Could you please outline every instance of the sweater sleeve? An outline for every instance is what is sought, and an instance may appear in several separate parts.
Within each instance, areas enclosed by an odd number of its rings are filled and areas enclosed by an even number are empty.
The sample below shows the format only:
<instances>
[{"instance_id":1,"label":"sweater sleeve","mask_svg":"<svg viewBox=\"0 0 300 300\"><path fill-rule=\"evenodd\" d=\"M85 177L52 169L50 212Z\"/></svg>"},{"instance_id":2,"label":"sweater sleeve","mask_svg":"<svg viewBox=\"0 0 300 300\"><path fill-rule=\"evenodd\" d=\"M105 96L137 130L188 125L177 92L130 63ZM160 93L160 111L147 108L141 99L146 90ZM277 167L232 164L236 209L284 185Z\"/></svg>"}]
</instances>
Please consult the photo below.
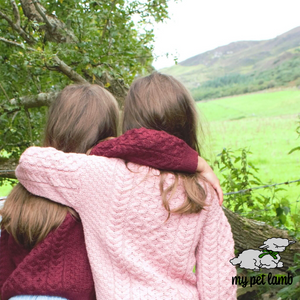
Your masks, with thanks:
<instances>
[{"instance_id":1,"label":"sweater sleeve","mask_svg":"<svg viewBox=\"0 0 300 300\"><path fill-rule=\"evenodd\" d=\"M102 142L97 145L92 149L91 154L92 155L120 158L137 164L149 166L154 168L175 171L179 171L192 173L196 172L198 160L198 153L187 145L184 141L163 131L159 131L143 128L133 129L128 131L120 137Z\"/></svg>"},{"instance_id":2,"label":"sweater sleeve","mask_svg":"<svg viewBox=\"0 0 300 300\"><path fill-rule=\"evenodd\" d=\"M210 191L208 194L209 206L205 209L208 209L207 216L196 252L196 267L197 287L199 295L199 299L204 300L236 300L236 285L232 285L232 277L236 276L236 268L228 261L234 257L234 242L230 225L224 213L222 208L218 203L218 199L214 191Z\"/></svg>"},{"instance_id":3,"label":"sweater sleeve","mask_svg":"<svg viewBox=\"0 0 300 300\"><path fill-rule=\"evenodd\" d=\"M16 169L16 177L25 188L30 192L34 194L71 207L78 211L78 206L81 195L81 178L84 176L94 172L101 172L101 170L89 168L92 164L87 162L91 160L109 160L108 158L88 156L84 154L66 153L52 148L30 147L20 156L19 164Z\"/></svg>"}]
</instances>

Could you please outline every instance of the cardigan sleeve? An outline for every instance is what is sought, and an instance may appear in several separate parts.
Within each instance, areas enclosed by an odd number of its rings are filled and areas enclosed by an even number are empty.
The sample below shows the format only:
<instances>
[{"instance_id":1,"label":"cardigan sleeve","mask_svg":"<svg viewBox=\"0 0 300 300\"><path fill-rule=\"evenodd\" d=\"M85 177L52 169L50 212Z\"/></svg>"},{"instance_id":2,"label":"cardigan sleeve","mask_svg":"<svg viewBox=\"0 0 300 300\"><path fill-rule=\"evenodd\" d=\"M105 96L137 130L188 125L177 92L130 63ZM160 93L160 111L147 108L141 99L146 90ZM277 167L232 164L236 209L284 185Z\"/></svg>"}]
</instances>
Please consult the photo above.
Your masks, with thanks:
<instances>
[{"instance_id":1,"label":"cardigan sleeve","mask_svg":"<svg viewBox=\"0 0 300 300\"><path fill-rule=\"evenodd\" d=\"M133 129L128 131L120 137L101 142L92 149L91 155L119 158L135 163L148 166L159 169L174 171L179 171L191 173L195 172L197 168L198 158L198 153L187 145L184 141L163 131L160 131L143 128Z\"/></svg>"},{"instance_id":2,"label":"cardigan sleeve","mask_svg":"<svg viewBox=\"0 0 300 300\"><path fill-rule=\"evenodd\" d=\"M218 199L214 191L210 191L207 198L209 205L205 207L208 210L206 219L196 252L196 269L197 287L199 295L199 299L204 300L236 300L236 285L232 285L232 277L236 276L236 268L228 261L234 257L234 242L230 225L224 213L222 208L218 203Z\"/></svg>"}]
</instances>

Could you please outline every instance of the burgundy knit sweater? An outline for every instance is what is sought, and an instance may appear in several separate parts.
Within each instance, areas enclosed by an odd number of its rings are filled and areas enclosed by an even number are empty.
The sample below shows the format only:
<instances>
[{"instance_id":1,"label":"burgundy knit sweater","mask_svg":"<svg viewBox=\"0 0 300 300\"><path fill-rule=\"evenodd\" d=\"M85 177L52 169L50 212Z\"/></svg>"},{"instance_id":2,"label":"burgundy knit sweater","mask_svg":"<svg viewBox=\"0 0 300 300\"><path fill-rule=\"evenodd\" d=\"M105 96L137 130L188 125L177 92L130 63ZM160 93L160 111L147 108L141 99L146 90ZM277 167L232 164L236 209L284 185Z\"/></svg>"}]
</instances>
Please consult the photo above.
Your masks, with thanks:
<instances>
[{"instance_id":1,"label":"burgundy knit sweater","mask_svg":"<svg viewBox=\"0 0 300 300\"><path fill-rule=\"evenodd\" d=\"M16 243L13 237L4 230L1 232L0 247L0 275L1 299L5 300L17 295L47 295L64 297L70 300L96 300L93 280L85 246L82 226L80 221L68 214L61 226L48 234L47 238L30 251Z\"/></svg>"},{"instance_id":2,"label":"burgundy knit sweater","mask_svg":"<svg viewBox=\"0 0 300 300\"><path fill-rule=\"evenodd\" d=\"M17 244L13 238L4 229L1 233L0 242L0 281L1 299L6 300L17 295L47 295L64 297L70 300L89 300L96 299L93 281L87 255L81 222L75 219L71 215L67 215L66 219L60 227L48 234L47 238L30 251ZM183 141L162 131L149 130L144 128L129 130L120 137L100 143L93 149L91 154L122 158L137 163L161 169L174 170L186 172L195 172L199 155Z\"/></svg>"}]
</instances>

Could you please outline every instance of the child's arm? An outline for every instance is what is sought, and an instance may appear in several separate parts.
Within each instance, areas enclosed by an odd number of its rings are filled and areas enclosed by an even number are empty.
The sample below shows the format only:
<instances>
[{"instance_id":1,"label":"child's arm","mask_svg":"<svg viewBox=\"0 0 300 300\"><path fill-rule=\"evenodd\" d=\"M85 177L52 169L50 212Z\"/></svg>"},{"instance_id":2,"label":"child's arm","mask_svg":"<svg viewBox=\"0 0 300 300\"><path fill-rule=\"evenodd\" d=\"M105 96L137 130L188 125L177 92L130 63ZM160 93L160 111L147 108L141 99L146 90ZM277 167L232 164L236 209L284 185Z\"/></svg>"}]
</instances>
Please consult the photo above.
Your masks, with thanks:
<instances>
[{"instance_id":1,"label":"child's arm","mask_svg":"<svg viewBox=\"0 0 300 300\"><path fill-rule=\"evenodd\" d=\"M221 207L213 190L208 193L207 204L210 205L205 207L208 211L196 253L196 259L197 263L196 268L197 286L199 295L201 299L220 300L236 300L236 292L237 286L232 284L232 277L236 276L236 268L228 261L234 257L234 242L230 225Z\"/></svg>"},{"instance_id":2,"label":"child's arm","mask_svg":"<svg viewBox=\"0 0 300 300\"><path fill-rule=\"evenodd\" d=\"M198 157L198 153L187 145L184 141L163 131L159 131L143 128L129 130L124 134L117 138L108 140L101 142L93 148L90 154L91 155L119 158L135 163L148 166L159 169L173 171L179 171L193 173L197 171Z\"/></svg>"}]
</instances>

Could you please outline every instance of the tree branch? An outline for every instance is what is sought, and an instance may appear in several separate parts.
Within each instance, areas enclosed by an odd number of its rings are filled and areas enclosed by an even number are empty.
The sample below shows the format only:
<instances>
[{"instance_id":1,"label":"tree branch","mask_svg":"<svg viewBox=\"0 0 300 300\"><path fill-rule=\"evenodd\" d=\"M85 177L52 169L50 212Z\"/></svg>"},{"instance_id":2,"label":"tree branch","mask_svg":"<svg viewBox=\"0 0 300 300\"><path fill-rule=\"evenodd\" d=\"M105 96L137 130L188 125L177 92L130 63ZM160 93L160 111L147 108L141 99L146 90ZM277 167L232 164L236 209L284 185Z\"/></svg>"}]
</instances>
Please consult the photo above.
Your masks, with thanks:
<instances>
[{"instance_id":1,"label":"tree branch","mask_svg":"<svg viewBox=\"0 0 300 300\"><path fill-rule=\"evenodd\" d=\"M30 96L25 96L20 98L18 102L16 99L12 99L10 100L10 104L15 105L19 105L17 104L24 106L26 109L31 108L45 106L50 106L51 104L57 96L59 94L55 92L51 92L49 93L41 93L36 95Z\"/></svg>"},{"instance_id":2,"label":"tree branch","mask_svg":"<svg viewBox=\"0 0 300 300\"><path fill-rule=\"evenodd\" d=\"M0 37L0 41L4 42L8 44L16 46L21 48L24 49L32 51L36 51L36 49L29 47L25 47L25 45L23 44L18 43L10 40L8 40L2 37Z\"/></svg>"},{"instance_id":3,"label":"tree branch","mask_svg":"<svg viewBox=\"0 0 300 300\"><path fill-rule=\"evenodd\" d=\"M120 108L122 108L124 99L127 93L128 89L124 82L116 78L113 78L105 72L100 79L98 77L95 83L103 87L105 84L110 83L108 89L114 96L117 100L119 104ZM87 83L89 82L76 72L74 70L55 55L53 58L54 62L58 65L49 67L48 65L47 68L51 70L58 70L62 73L68 77L74 82L80 84ZM47 98L49 94L45 93L41 93L35 96L26 96L20 98L20 104L27 108L37 107L44 106L49 106L52 101L53 101L52 96L53 93L50 93L50 98ZM25 49L25 46L22 44L12 41L0 37L0 41ZM92 77L84 70L82 70L86 78L89 78L92 83ZM14 98L9 102L14 105L17 105L18 103ZM27 50L36 51L36 49L30 47L26 47Z\"/></svg>"},{"instance_id":4,"label":"tree branch","mask_svg":"<svg viewBox=\"0 0 300 300\"><path fill-rule=\"evenodd\" d=\"M20 27L20 17L18 8L16 2L14 0L10 0L11 4L13 8L13 10L15 21L16 26Z\"/></svg>"},{"instance_id":5,"label":"tree branch","mask_svg":"<svg viewBox=\"0 0 300 300\"><path fill-rule=\"evenodd\" d=\"M36 9L39 13L43 19L44 21L51 30L53 29L53 28L52 24L51 24L46 16L42 10L40 4L39 6L36 0L32 0L32 2L34 5Z\"/></svg>"},{"instance_id":6,"label":"tree branch","mask_svg":"<svg viewBox=\"0 0 300 300\"><path fill-rule=\"evenodd\" d=\"M53 59L57 65L58 69L64 74L70 78L70 79L76 83L89 83L83 77L76 72L69 66L66 64L55 55L53 58Z\"/></svg>"},{"instance_id":7,"label":"tree branch","mask_svg":"<svg viewBox=\"0 0 300 300\"><path fill-rule=\"evenodd\" d=\"M30 44L34 44L34 42L33 38L26 33L23 29L12 21L7 15L0 11L0 17L1 17L6 20L11 27L17 32L21 35L20 36Z\"/></svg>"},{"instance_id":8,"label":"tree branch","mask_svg":"<svg viewBox=\"0 0 300 300\"><path fill-rule=\"evenodd\" d=\"M28 0L20 0L23 10L25 16L30 20L35 21L41 23L46 23L46 26L40 26L40 29L45 31L45 36L46 40L61 43L73 43L78 41L78 40L73 31L67 28L64 22L63 22L54 15L48 15L45 8L39 3L35 0L34 1Z\"/></svg>"},{"instance_id":9,"label":"tree branch","mask_svg":"<svg viewBox=\"0 0 300 300\"><path fill-rule=\"evenodd\" d=\"M73 81L76 83L89 83L83 77L76 72L69 66L61 60L55 55L53 58L54 62L58 65L57 66L55 66L56 71L57 69L68 77ZM25 49L25 46L22 44L12 41L8 40L4 38L0 37L0 41L19 47L23 49ZM35 49L30 47L26 47L27 50L34 51L38 51Z\"/></svg>"},{"instance_id":10,"label":"tree branch","mask_svg":"<svg viewBox=\"0 0 300 300\"><path fill-rule=\"evenodd\" d=\"M15 24L13 22L7 15L0 11L0 16L8 22L11 27L13 27Z\"/></svg>"},{"instance_id":11,"label":"tree branch","mask_svg":"<svg viewBox=\"0 0 300 300\"><path fill-rule=\"evenodd\" d=\"M0 81L0 87L7 99L8 101L9 99L9 98L6 92L1 83Z\"/></svg>"},{"instance_id":12,"label":"tree branch","mask_svg":"<svg viewBox=\"0 0 300 300\"><path fill-rule=\"evenodd\" d=\"M0 105L0 107L4 113L5 112L7 114L15 114L13 113L17 112L21 110L21 107L19 107L12 109L7 109L2 106L4 105ZM1 151L1 147L0 149Z\"/></svg>"},{"instance_id":13,"label":"tree branch","mask_svg":"<svg viewBox=\"0 0 300 300\"><path fill-rule=\"evenodd\" d=\"M16 179L15 172L14 170L0 170L0 178L15 179Z\"/></svg>"},{"instance_id":14,"label":"tree branch","mask_svg":"<svg viewBox=\"0 0 300 300\"><path fill-rule=\"evenodd\" d=\"M15 173L15 169L18 164L18 160L14 159L11 159L0 157L0 178L7 178L16 179Z\"/></svg>"}]
</instances>

